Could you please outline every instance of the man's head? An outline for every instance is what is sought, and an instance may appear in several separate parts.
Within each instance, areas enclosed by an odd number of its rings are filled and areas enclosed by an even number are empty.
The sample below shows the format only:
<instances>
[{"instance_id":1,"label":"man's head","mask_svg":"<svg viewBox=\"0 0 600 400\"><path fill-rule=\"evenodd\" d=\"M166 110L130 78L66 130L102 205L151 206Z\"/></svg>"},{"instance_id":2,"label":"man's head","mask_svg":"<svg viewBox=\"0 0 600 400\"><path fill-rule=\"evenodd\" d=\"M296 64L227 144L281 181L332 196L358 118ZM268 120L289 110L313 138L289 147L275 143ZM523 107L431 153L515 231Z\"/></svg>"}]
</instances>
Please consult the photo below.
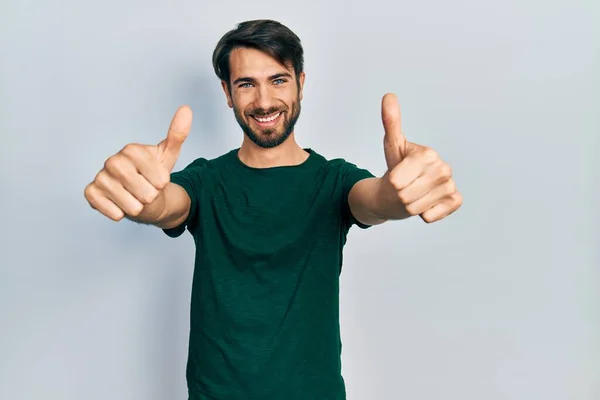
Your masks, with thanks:
<instances>
[{"instance_id":1,"label":"man's head","mask_svg":"<svg viewBox=\"0 0 600 400\"><path fill-rule=\"evenodd\" d=\"M275 147L282 143L293 133L295 124L300 114L304 76L303 48L298 37L289 29L276 21L268 20L256 20L241 23L233 30L225 34L218 43L213 54L213 67L222 84L229 106L233 108L236 119L247 136L257 145L264 148Z\"/></svg>"}]
</instances>

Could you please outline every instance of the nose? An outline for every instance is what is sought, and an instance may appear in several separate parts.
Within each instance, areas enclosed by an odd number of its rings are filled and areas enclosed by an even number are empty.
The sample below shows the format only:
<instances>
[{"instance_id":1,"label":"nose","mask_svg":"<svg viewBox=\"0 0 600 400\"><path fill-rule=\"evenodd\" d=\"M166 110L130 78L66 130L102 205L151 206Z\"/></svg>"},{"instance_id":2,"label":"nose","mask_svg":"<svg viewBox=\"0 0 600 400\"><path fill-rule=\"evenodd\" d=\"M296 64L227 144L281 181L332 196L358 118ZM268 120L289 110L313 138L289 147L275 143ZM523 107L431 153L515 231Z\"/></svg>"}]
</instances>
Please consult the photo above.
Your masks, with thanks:
<instances>
[{"instance_id":1,"label":"nose","mask_svg":"<svg viewBox=\"0 0 600 400\"><path fill-rule=\"evenodd\" d=\"M268 86L260 86L257 91L256 106L261 109L266 111L273 107L275 102L273 94Z\"/></svg>"}]
</instances>

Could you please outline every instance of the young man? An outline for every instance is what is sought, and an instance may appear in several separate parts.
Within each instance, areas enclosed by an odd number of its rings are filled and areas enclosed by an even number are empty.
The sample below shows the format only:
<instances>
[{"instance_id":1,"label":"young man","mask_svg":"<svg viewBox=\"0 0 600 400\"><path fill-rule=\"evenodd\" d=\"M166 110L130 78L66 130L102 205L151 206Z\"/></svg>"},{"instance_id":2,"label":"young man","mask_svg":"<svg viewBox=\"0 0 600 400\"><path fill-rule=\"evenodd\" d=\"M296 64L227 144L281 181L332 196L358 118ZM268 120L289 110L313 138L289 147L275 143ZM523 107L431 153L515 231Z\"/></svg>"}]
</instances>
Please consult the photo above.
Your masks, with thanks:
<instances>
[{"instance_id":1,"label":"young man","mask_svg":"<svg viewBox=\"0 0 600 400\"><path fill-rule=\"evenodd\" d=\"M426 222L438 221L455 211L462 203L448 167L432 149L407 141L401 129L399 105L393 94L383 97L384 150L388 171L380 178L341 159L327 160L313 149L303 149L296 143L294 126L300 114L304 81L303 50L298 37L286 27L270 19L244 22L221 38L214 52L213 63L229 105L244 133L241 147L212 160L199 158L179 172L171 173L191 126L192 111L184 105L176 112L166 138L157 145L129 144L107 160L104 167L84 191L90 206L116 222L124 218L160 227L173 238L187 230L195 237L196 253L191 303L191 325L187 374L190 400L342 400L346 397L340 362L341 348L338 306L342 252L349 229L354 224L361 228L418 215Z\"/></svg>"}]
</instances>

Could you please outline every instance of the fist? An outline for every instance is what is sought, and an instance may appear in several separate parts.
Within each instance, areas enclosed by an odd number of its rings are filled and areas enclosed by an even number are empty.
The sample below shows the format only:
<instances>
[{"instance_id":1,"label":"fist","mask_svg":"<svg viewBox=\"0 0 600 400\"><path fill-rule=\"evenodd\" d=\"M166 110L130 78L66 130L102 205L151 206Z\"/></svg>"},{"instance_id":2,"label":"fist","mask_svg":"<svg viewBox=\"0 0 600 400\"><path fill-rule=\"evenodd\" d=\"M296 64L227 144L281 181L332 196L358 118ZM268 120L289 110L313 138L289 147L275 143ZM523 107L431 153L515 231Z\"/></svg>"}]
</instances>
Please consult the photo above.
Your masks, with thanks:
<instances>
[{"instance_id":1,"label":"fist","mask_svg":"<svg viewBox=\"0 0 600 400\"><path fill-rule=\"evenodd\" d=\"M462 196L457 190L450 166L440 158L436 151L428 147L408 142L401 128L401 117L400 108L396 98L393 94L388 94L382 100L382 118L385 130L384 149L388 170L385 176L385 181L390 191L394 192L398 202L398 206L411 216L419 215L425 222L429 223L441 220L455 211L462 205Z\"/></svg>"},{"instance_id":2,"label":"fist","mask_svg":"<svg viewBox=\"0 0 600 400\"><path fill-rule=\"evenodd\" d=\"M135 217L141 213L145 207L156 200L160 192L170 181L170 174L179 156L181 147L188 135L191 127L192 117L191 109L185 105L178 109L171 122L167 137L157 145L131 144L126 145L122 150L108 158L92 182L85 187L84 194L91 207L114 221L119 221L126 216Z\"/></svg>"}]
</instances>

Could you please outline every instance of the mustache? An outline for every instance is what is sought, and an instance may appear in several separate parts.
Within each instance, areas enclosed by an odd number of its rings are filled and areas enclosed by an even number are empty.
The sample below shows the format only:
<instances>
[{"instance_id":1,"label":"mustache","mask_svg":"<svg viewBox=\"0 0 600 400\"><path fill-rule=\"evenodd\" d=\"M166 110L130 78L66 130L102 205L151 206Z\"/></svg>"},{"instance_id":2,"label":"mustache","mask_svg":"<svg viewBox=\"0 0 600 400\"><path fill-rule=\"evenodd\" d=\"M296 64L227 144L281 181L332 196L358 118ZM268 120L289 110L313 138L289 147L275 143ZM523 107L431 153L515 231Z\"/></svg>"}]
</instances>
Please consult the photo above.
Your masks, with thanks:
<instances>
[{"instance_id":1,"label":"mustache","mask_svg":"<svg viewBox=\"0 0 600 400\"><path fill-rule=\"evenodd\" d=\"M285 111L285 109L272 107L266 110L262 109L255 109L248 113L250 115L260 117L271 115L276 113Z\"/></svg>"}]
</instances>

